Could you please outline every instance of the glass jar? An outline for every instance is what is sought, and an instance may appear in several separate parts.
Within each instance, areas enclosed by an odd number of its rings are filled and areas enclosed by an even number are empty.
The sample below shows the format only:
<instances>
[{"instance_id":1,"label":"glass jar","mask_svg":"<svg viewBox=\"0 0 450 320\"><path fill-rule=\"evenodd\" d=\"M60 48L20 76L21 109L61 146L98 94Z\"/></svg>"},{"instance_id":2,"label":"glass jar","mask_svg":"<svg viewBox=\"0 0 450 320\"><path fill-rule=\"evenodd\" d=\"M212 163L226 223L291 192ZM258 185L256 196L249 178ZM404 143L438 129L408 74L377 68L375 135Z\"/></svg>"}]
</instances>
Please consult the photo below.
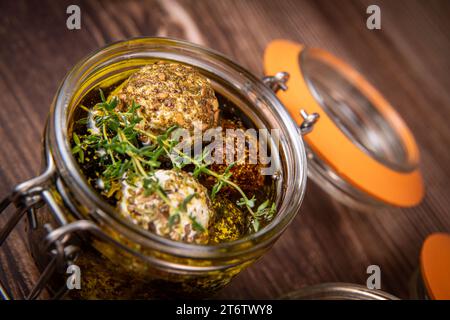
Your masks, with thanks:
<instances>
[{"instance_id":1,"label":"glass jar","mask_svg":"<svg viewBox=\"0 0 450 320\"><path fill-rule=\"evenodd\" d=\"M78 298L103 298L206 297L226 285L232 278L260 257L271 247L300 209L306 186L306 156L301 136L297 127L272 90L250 73L216 52L182 41L159 38L139 38L111 44L85 58L70 71L60 86L52 103L44 137L44 169L43 174L16 187L11 195L1 203L1 210L11 203L17 207L17 211L2 231L1 243L20 218L27 212L30 246L31 252L42 274L36 285L30 292L28 298L36 298L46 285L53 297L62 297L68 292L65 280L67 267L75 263L81 270L82 290L71 290L68 296ZM72 121L80 101L90 91L125 78L138 68L152 61L161 59L175 61L194 66L210 80L216 92L231 100L259 128L279 128L281 135L278 145L271 145L272 161L276 167L277 213L271 222L261 230L237 241L215 245L199 245L173 241L144 230L119 216L115 209L100 198L88 184L71 153L69 139Z\"/></svg>"}]
</instances>

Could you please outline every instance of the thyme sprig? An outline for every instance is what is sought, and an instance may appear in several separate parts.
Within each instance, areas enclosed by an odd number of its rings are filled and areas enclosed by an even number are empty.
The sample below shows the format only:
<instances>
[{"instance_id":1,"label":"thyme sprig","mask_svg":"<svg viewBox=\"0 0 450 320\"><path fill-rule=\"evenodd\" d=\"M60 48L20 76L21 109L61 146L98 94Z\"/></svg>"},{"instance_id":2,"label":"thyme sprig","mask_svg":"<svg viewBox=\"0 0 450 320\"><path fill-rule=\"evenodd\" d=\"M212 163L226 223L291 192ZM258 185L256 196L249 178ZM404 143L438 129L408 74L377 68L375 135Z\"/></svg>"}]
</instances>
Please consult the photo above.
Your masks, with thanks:
<instances>
[{"instance_id":1,"label":"thyme sprig","mask_svg":"<svg viewBox=\"0 0 450 320\"><path fill-rule=\"evenodd\" d=\"M103 193L107 196L112 196L119 188L119 182L125 177L130 184L136 176L144 179L143 187L147 194L157 193L168 205L172 206L164 191L153 176L153 172L160 167L164 159L170 159L173 169L181 169L188 164L193 165L192 175L197 178L202 174L214 177L216 182L211 190L211 196L213 200L224 186L228 186L236 190L241 195L237 205L245 207L251 216L251 226L255 232L259 230L262 221L271 221L277 207L267 199L255 208L257 200L253 197L248 197L239 185L231 180L232 175L231 170L235 163L230 164L222 174L209 169L209 164L205 159L208 153L205 147L200 155L193 157L181 151L177 146L180 142L171 135L178 128L174 126L159 135L148 132L137 127L140 122L145 120L139 117L138 112L139 106L133 102L125 111L118 107L118 100L115 96L107 101L102 90L100 90L101 102L94 106L89 112L89 117L83 121L91 125L87 134L80 136L73 132L73 144L72 153L77 156L79 163L83 164L86 159L85 152L95 153L104 169L100 176ZM177 208L172 208L174 213L168 221L174 223L179 216L179 212L185 212L187 204L196 194L188 196ZM202 226L192 217L193 226L198 230L202 230ZM145 137L149 142L144 145L139 141L139 137Z\"/></svg>"}]
</instances>

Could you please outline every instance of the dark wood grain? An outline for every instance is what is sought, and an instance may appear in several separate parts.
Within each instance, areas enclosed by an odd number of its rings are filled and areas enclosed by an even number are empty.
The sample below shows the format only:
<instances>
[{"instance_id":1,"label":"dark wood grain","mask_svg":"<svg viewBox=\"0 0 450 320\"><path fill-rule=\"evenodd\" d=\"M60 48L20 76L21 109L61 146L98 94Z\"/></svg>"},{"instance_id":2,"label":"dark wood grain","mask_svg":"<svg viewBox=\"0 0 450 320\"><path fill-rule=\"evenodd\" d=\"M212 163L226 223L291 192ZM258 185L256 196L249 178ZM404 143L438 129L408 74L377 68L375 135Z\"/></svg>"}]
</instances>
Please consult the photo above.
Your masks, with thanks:
<instances>
[{"instance_id":1,"label":"dark wood grain","mask_svg":"<svg viewBox=\"0 0 450 320\"><path fill-rule=\"evenodd\" d=\"M48 108L59 83L66 73L78 60L91 51L109 42L130 37L162 35L182 38L208 46L229 56L258 75L262 75L262 54L267 43L274 38L285 38L326 49L348 61L369 78L401 113L417 138L422 154L422 166L428 192L421 206L411 209L383 209L364 214L339 204L310 182L302 210L271 251L217 295L221 298L274 298L307 285L338 281L365 284L367 265L376 264L382 268L382 289L403 298L407 298L409 281L417 265L420 248L425 237L433 232L450 230L450 1L445 1L231 1L54 1L1 1L0 44L0 194L5 196L13 185L36 174L39 170L40 140ZM9 281L15 294L23 296L37 274L27 250L24 233L21 227L0 250L0 277ZM382 10L382 30L370 31L365 27L365 10L369 4L378 4ZM69 32L66 27L66 6L77 3L82 9L82 30Z\"/></svg>"}]
</instances>

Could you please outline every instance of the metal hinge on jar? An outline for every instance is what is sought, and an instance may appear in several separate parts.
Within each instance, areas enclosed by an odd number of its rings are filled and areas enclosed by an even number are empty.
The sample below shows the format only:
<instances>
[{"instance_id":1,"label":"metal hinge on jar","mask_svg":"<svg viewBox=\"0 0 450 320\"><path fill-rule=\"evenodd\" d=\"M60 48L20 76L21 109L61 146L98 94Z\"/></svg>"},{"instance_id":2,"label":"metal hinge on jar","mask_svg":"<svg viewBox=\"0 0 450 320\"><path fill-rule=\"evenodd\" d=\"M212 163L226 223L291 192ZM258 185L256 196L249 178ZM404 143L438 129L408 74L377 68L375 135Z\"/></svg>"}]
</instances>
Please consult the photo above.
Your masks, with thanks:
<instances>
[{"instance_id":1,"label":"metal hinge on jar","mask_svg":"<svg viewBox=\"0 0 450 320\"><path fill-rule=\"evenodd\" d=\"M81 251L79 247L73 243L71 235L86 233L102 241L109 243L130 254L136 254L132 249L119 242L106 233L96 224L92 221L81 219L69 223L66 217L66 214L59 204L50 190L50 187L58 183L58 179L51 156L47 156L47 161L48 167L42 174L18 185L14 188L12 193L0 202L0 215L11 205L15 206L16 210L3 226L0 226L0 248L5 241L27 212L31 228L36 229L37 225L36 213L34 209L43 205L47 205L58 226L55 228L48 223L43 226L47 233L42 240L43 242L44 251L49 253L51 257L49 262L40 275L38 280L30 290L25 299L35 299L39 297L53 275L56 271L63 272L74 262ZM7 287L0 279L0 299L10 300L14 298L8 291ZM62 287L50 298L57 299L64 297L68 290L65 282Z\"/></svg>"},{"instance_id":2,"label":"metal hinge on jar","mask_svg":"<svg viewBox=\"0 0 450 320\"><path fill-rule=\"evenodd\" d=\"M0 202L0 215L10 206L14 205L16 209L12 215L0 229L0 248L11 233L25 215L27 213L31 229L37 228L37 222L35 209L45 204L50 208L50 211L60 226L68 225L65 215L60 209L49 188L55 176L55 170L52 159L47 159L48 166L44 172L40 175L17 185L10 194ZM51 255L50 262L44 269L36 283L31 289L26 299L36 299L46 286L56 269L61 269L70 265L75 258L79 250L77 246L68 244L68 237L62 238L48 237L60 228L54 229L49 223L43 226L47 232L46 238L48 251ZM12 295L8 291L6 285L0 281L0 297L7 300L12 299ZM62 295L64 290L55 293L55 298Z\"/></svg>"},{"instance_id":3,"label":"metal hinge on jar","mask_svg":"<svg viewBox=\"0 0 450 320\"><path fill-rule=\"evenodd\" d=\"M280 90L286 91L288 89L287 84L289 77L289 73L285 72L279 72L272 76L267 76L263 77L262 81L270 88L276 93ZM315 124L319 119L319 114L315 113L309 114L304 109L300 109L300 115L304 118L303 122L299 126L300 132L303 136L309 133L313 130Z\"/></svg>"}]
</instances>

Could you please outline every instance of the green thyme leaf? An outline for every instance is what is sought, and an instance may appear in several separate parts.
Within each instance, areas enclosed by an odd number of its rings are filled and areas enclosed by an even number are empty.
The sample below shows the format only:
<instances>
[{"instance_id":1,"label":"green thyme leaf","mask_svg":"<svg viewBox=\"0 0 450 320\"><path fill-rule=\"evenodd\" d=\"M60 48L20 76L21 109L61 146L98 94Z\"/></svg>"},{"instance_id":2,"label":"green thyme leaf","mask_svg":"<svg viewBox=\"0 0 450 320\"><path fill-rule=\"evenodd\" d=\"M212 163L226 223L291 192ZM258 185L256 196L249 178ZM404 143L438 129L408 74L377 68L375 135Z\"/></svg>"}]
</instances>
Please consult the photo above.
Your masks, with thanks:
<instances>
[{"instance_id":1,"label":"green thyme leaf","mask_svg":"<svg viewBox=\"0 0 450 320\"><path fill-rule=\"evenodd\" d=\"M79 138L77 134L75 133L73 133L73 139L76 145L79 146L81 143Z\"/></svg>"},{"instance_id":2,"label":"green thyme leaf","mask_svg":"<svg viewBox=\"0 0 450 320\"><path fill-rule=\"evenodd\" d=\"M187 206L190 201L195 197L197 196L197 193L193 193L186 197L182 202L179 207L179 210L183 212L187 212Z\"/></svg>"},{"instance_id":3,"label":"green thyme leaf","mask_svg":"<svg viewBox=\"0 0 450 320\"><path fill-rule=\"evenodd\" d=\"M205 232L205 228L199 223L198 222L195 217L191 215L190 218L192 225L193 229L200 232Z\"/></svg>"},{"instance_id":4,"label":"green thyme leaf","mask_svg":"<svg viewBox=\"0 0 450 320\"><path fill-rule=\"evenodd\" d=\"M105 103L106 101L104 94L102 89L99 89L99 91L100 97L102 102Z\"/></svg>"},{"instance_id":5,"label":"green thyme leaf","mask_svg":"<svg viewBox=\"0 0 450 320\"><path fill-rule=\"evenodd\" d=\"M168 220L169 229L170 228L172 228L174 224L175 225L179 221L180 217L179 213L174 213L176 214L171 215Z\"/></svg>"}]
</instances>

